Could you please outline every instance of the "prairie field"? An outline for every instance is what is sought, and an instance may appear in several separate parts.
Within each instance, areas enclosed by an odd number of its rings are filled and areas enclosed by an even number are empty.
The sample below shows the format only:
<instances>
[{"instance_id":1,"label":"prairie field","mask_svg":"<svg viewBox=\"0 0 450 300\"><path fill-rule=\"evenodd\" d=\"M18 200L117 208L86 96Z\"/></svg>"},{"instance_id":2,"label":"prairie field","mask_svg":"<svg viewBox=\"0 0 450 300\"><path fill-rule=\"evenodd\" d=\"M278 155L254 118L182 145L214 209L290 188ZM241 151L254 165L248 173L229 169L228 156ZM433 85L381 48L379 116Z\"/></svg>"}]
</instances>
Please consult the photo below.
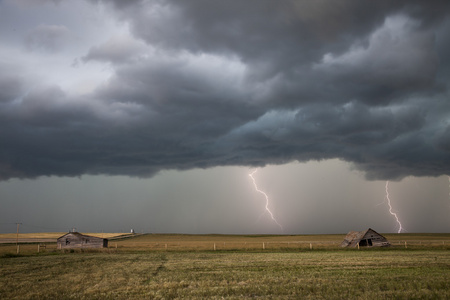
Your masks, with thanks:
<instances>
[{"instance_id":1,"label":"prairie field","mask_svg":"<svg viewBox=\"0 0 450 300\"><path fill-rule=\"evenodd\" d=\"M59 237L67 233L68 232L44 232L42 233L21 233L18 235L20 239L55 239L55 240ZM124 233L103 233L99 232L101 233L85 233L86 235L90 235L100 237L109 238L124 235ZM0 239L16 239L17 235L16 233L2 233L4 234L0 234Z\"/></svg>"},{"instance_id":2,"label":"prairie field","mask_svg":"<svg viewBox=\"0 0 450 300\"><path fill-rule=\"evenodd\" d=\"M266 298L289 299L450 299L450 234L439 234L417 235L384 235L394 244L390 248L379 248L343 249L338 247L343 235L291 236L233 236L211 235L141 235L136 237L111 241L109 249L64 251L56 250L56 245L48 244L39 254L36 250L37 244L21 245L20 255L15 254L15 245L0 245L0 299L184 299L209 299Z\"/></svg>"}]
</instances>

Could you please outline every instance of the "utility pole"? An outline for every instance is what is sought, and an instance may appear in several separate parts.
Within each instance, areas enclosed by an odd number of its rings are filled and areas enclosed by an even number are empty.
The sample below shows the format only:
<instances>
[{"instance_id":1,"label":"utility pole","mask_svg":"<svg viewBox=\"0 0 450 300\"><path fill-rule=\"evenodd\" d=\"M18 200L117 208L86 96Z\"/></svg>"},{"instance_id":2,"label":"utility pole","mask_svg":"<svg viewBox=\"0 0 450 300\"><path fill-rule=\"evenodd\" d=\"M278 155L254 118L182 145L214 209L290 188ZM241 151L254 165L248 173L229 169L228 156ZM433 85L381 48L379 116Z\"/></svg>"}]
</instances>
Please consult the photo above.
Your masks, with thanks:
<instances>
[{"instance_id":1,"label":"utility pole","mask_svg":"<svg viewBox=\"0 0 450 300\"><path fill-rule=\"evenodd\" d=\"M16 223L17 227L16 240L17 254L19 253L18 237L19 235L19 226L23 223Z\"/></svg>"}]
</instances>

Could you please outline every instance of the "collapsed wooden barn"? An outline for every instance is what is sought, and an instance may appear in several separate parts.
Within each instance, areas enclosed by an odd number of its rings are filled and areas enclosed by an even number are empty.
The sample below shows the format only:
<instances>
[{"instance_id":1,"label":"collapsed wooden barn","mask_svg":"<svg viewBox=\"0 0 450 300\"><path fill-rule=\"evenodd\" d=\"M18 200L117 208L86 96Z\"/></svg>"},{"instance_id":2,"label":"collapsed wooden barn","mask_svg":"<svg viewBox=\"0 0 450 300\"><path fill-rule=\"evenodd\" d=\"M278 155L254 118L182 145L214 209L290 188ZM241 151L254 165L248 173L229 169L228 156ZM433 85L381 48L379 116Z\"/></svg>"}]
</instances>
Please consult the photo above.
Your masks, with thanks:
<instances>
[{"instance_id":1,"label":"collapsed wooden barn","mask_svg":"<svg viewBox=\"0 0 450 300\"><path fill-rule=\"evenodd\" d=\"M370 228L366 230L358 232L356 231L350 231L346 236L341 244L341 247L355 247L359 245L361 247L385 247L391 245L385 237Z\"/></svg>"},{"instance_id":2,"label":"collapsed wooden barn","mask_svg":"<svg viewBox=\"0 0 450 300\"><path fill-rule=\"evenodd\" d=\"M103 238L96 237L82 234L78 232L70 232L62 236L57 239L57 245L58 249L62 249L85 248L108 248L108 240Z\"/></svg>"}]
</instances>

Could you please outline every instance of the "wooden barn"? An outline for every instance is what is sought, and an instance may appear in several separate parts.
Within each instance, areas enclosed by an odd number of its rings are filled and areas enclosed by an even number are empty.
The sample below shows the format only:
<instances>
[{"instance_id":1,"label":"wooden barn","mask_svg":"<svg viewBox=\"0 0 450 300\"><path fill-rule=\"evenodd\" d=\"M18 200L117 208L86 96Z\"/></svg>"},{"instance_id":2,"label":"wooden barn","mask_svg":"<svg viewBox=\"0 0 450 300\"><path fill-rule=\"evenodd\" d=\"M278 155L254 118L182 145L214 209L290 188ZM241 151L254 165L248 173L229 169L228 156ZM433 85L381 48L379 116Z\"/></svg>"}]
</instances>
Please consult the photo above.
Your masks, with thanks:
<instances>
[{"instance_id":1,"label":"wooden barn","mask_svg":"<svg viewBox=\"0 0 450 300\"><path fill-rule=\"evenodd\" d=\"M390 244L386 238L374 230L370 228L366 230L358 232L356 231L350 231L346 236L341 244L341 247L354 247L358 246L365 247L381 247L390 246Z\"/></svg>"},{"instance_id":2,"label":"wooden barn","mask_svg":"<svg viewBox=\"0 0 450 300\"><path fill-rule=\"evenodd\" d=\"M70 232L62 236L57 239L57 245L58 249L86 248L108 248L108 240L106 239L92 236L84 235L80 233L76 232Z\"/></svg>"}]
</instances>

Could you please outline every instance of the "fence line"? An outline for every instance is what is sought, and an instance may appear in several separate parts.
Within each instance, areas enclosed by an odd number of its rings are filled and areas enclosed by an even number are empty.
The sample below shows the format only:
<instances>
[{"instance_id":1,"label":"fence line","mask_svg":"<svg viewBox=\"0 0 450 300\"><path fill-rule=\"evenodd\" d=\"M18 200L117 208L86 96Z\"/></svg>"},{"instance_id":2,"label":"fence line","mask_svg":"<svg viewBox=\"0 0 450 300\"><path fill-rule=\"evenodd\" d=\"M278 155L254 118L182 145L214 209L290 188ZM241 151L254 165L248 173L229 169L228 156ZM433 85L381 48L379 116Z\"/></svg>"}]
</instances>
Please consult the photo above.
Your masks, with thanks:
<instances>
[{"instance_id":1,"label":"fence line","mask_svg":"<svg viewBox=\"0 0 450 300\"><path fill-rule=\"evenodd\" d=\"M231 241L222 241L218 240L202 241L150 241L117 240L109 244L109 250L118 250L135 249L151 251L192 251L259 251L284 250L293 251L297 250L302 251L312 251L330 249L341 249L339 241L291 241L269 241L261 240L255 241L249 240ZM415 249L423 249L427 247L433 247L450 249L450 240L390 240L391 244L394 248ZM20 249L13 243L7 245L3 244L1 253L7 250L11 252L41 252L54 251L57 246L53 243L20 243ZM89 251L89 249L84 249L84 251ZM359 247L362 249L366 247Z\"/></svg>"},{"instance_id":2,"label":"fence line","mask_svg":"<svg viewBox=\"0 0 450 300\"><path fill-rule=\"evenodd\" d=\"M340 246L341 242L333 241L249 241L235 242L209 241L183 241L181 242L138 242L122 243L119 248L140 248L152 250L211 250L215 251L228 250L272 250L293 249L311 250L341 248ZM394 241L390 243L394 247L398 247L400 246L406 248L416 246L442 246L449 245L450 241L425 241L404 240L400 241Z\"/></svg>"}]
</instances>

